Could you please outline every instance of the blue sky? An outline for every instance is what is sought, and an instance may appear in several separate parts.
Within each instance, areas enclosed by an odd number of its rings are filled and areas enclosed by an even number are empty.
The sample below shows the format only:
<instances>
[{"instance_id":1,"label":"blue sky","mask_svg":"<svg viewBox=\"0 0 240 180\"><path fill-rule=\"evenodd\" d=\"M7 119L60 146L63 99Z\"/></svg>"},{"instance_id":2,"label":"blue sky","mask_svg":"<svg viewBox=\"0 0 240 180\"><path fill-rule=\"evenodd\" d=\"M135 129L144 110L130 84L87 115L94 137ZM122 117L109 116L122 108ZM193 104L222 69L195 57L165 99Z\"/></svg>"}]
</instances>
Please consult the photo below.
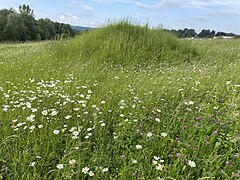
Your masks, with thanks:
<instances>
[{"instance_id":1,"label":"blue sky","mask_svg":"<svg viewBox=\"0 0 240 180\"><path fill-rule=\"evenodd\" d=\"M233 32L234 33L240 34L240 0L0 0L0 9L14 7L12 8L17 8L19 4L29 4L35 12L35 16L37 19L42 18L49 18L52 20L67 23L74 25L97 27L109 20L118 20L124 18L131 18L140 23L144 24L148 22L152 26L163 26L163 28L173 29L186 28L193 28L199 31L202 29L213 29L217 31Z\"/></svg>"}]
</instances>

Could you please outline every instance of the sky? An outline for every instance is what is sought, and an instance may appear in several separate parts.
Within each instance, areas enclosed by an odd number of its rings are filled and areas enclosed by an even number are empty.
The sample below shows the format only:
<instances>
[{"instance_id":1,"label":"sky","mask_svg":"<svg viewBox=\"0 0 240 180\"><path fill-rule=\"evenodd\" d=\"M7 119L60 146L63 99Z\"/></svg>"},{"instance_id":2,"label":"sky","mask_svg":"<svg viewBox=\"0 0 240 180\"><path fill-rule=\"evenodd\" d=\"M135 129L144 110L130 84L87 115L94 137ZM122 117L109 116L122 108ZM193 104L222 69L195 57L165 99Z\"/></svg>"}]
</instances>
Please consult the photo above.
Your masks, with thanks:
<instances>
[{"instance_id":1,"label":"sky","mask_svg":"<svg viewBox=\"0 0 240 180\"><path fill-rule=\"evenodd\" d=\"M217 31L230 32L240 34L240 0L0 0L0 9L13 7L17 9L20 4L28 4L34 10L35 18L37 19L44 18L48 18L54 21L66 23L73 25L92 27L98 27L112 21L117 21L126 18L128 18L140 24L148 24L153 27L158 27L160 26L167 29L174 29L193 28L199 32L203 29L208 29Z\"/></svg>"}]
</instances>

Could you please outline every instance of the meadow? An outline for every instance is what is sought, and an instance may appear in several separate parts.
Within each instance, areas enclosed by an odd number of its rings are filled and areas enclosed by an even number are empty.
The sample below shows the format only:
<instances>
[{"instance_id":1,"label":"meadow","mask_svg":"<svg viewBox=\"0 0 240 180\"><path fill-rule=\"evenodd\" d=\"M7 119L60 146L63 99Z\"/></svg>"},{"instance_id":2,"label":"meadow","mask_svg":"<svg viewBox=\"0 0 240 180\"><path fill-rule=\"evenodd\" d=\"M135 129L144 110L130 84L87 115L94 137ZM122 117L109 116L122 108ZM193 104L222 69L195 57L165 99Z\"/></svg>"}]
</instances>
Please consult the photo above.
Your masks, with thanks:
<instances>
[{"instance_id":1,"label":"meadow","mask_svg":"<svg viewBox=\"0 0 240 180\"><path fill-rule=\"evenodd\" d=\"M126 22L112 24L100 29L93 30L68 40L15 44L0 44L0 179L124 179L154 179L198 180L203 179L240 179L240 51L240 40L207 39L203 40L180 40L160 29L153 30Z\"/></svg>"}]
</instances>

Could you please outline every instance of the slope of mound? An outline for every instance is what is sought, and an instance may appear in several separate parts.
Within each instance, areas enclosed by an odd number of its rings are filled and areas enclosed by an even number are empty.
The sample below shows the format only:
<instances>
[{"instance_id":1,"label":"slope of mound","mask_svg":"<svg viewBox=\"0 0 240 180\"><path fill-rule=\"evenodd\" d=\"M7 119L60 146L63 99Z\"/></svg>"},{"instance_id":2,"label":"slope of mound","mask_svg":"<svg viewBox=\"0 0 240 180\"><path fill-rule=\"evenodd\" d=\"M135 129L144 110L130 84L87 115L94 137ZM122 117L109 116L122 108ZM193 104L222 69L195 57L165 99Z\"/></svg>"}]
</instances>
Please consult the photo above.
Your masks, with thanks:
<instances>
[{"instance_id":1,"label":"slope of mound","mask_svg":"<svg viewBox=\"0 0 240 180\"><path fill-rule=\"evenodd\" d=\"M105 62L117 65L143 64L152 64L164 62L178 62L189 61L199 56L198 49L189 43L178 39L176 37L161 29L151 29L146 26L133 25L125 21L119 23L111 24L105 27L90 31L74 39L68 41L61 45L58 50L58 55L67 59L79 59L88 61L89 60L93 60L100 61L101 63Z\"/></svg>"}]
</instances>

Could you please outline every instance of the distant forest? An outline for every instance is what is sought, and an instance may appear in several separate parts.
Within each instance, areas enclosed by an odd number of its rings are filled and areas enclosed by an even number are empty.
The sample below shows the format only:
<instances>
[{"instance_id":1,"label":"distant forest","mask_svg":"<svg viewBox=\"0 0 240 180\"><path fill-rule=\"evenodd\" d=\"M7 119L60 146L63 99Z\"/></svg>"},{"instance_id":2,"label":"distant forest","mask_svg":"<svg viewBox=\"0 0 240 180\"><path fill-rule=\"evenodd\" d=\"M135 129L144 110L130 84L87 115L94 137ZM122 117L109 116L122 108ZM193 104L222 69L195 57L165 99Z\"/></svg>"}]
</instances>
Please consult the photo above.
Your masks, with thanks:
<instances>
[{"instance_id":1,"label":"distant forest","mask_svg":"<svg viewBox=\"0 0 240 180\"><path fill-rule=\"evenodd\" d=\"M62 38L74 36L76 32L73 30L69 24L60 23L58 22L54 22L49 19L42 19L36 20L34 17L34 12L29 6L24 4L25 5L19 6L19 10L9 9L4 9L0 10L0 41L28 41L47 40L60 39Z\"/></svg>"},{"instance_id":2,"label":"distant forest","mask_svg":"<svg viewBox=\"0 0 240 180\"><path fill-rule=\"evenodd\" d=\"M194 29L190 29L186 28L185 29L181 30L183 29L176 30L172 29L173 30L164 29L167 31L174 34L179 38L190 38L194 37L199 38L208 38L221 37L225 37L240 38L240 36L233 33L219 32L215 32L214 30L204 29L199 33L197 33Z\"/></svg>"},{"instance_id":3,"label":"distant forest","mask_svg":"<svg viewBox=\"0 0 240 180\"><path fill-rule=\"evenodd\" d=\"M25 5L19 6L18 10L12 9L14 8L0 10L0 42L7 41L29 41L52 40L57 40L68 37L72 37L76 35L80 31L88 30L92 28L75 26L75 27L68 24L61 23L57 22L52 22L49 18L36 20L34 17L34 12L29 6L24 4ZM192 37L201 38L227 37L239 38L240 36L232 33L218 32L213 31L215 30L209 30L203 29L199 34L193 29L184 28L186 29L173 30L175 29L170 30L164 29L164 30L174 34L179 38L194 38Z\"/></svg>"}]
</instances>

